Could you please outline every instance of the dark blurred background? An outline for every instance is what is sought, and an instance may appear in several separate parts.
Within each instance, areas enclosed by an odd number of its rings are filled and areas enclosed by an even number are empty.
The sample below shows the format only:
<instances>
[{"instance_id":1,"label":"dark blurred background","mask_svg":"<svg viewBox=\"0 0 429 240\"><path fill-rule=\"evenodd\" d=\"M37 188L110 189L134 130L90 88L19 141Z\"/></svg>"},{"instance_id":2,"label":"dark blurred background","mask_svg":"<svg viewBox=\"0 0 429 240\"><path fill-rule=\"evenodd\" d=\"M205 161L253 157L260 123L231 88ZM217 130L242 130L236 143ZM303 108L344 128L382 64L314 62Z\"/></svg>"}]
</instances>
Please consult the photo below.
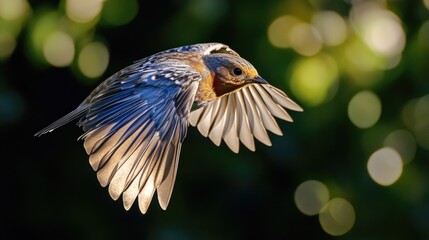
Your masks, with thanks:
<instances>
[{"instance_id":1,"label":"dark blurred background","mask_svg":"<svg viewBox=\"0 0 429 240\"><path fill-rule=\"evenodd\" d=\"M74 0L50 1L0 0L0 121L2 160L3 217L2 236L8 239L27 238L62 239L326 239L429 239L429 0L341 0L267 0L263 1L191 0L153 1L121 0ZM33 137L34 133L75 108L102 80L136 60L162 50L202 42L221 42L227 44L255 65L261 75L273 85L282 89L305 109L303 113L291 112L294 123L278 122L285 136L270 135L273 143L272 148L258 143L256 153L242 147L239 154L233 154L223 142L219 148L191 127L182 150L175 188L167 211L161 210L155 197L146 215L141 214L135 204L129 212L123 209L121 200L112 201L106 188L100 187L80 141L76 141L82 132L77 126L70 124L40 138Z\"/></svg>"}]
</instances>

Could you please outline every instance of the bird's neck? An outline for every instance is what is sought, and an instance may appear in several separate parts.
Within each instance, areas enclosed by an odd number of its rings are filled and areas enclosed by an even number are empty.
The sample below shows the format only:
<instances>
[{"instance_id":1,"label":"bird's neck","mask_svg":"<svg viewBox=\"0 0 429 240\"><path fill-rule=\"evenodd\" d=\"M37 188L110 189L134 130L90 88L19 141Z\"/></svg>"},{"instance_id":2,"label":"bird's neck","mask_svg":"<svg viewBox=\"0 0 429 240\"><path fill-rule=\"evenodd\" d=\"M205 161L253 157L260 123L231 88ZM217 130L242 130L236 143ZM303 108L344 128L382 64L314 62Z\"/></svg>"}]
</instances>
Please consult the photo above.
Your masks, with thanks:
<instances>
[{"instance_id":1,"label":"bird's neck","mask_svg":"<svg viewBox=\"0 0 429 240\"><path fill-rule=\"evenodd\" d=\"M198 88L197 93L195 100L197 102L205 102L207 103L212 101L216 99L218 96L213 87L215 79L213 78L215 78L214 74L210 73L209 73L202 77L204 78L200 81Z\"/></svg>"}]
</instances>

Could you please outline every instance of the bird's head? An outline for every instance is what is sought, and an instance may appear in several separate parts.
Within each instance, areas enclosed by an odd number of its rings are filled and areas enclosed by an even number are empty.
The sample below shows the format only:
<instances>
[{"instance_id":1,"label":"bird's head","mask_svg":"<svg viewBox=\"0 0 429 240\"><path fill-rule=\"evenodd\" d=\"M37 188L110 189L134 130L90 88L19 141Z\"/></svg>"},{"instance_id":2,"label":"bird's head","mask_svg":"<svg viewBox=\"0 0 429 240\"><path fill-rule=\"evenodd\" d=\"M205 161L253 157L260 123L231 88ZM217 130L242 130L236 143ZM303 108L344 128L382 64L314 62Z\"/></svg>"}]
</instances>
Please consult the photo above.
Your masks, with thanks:
<instances>
[{"instance_id":1,"label":"bird's head","mask_svg":"<svg viewBox=\"0 0 429 240\"><path fill-rule=\"evenodd\" d=\"M229 93L233 92L249 84L257 83L258 84L262 84L267 83L258 73L254 66L244 59L239 56L226 53L215 53L204 56L204 60L211 73L213 76L213 89L218 97L222 96Z\"/></svg>"}]
</instances>

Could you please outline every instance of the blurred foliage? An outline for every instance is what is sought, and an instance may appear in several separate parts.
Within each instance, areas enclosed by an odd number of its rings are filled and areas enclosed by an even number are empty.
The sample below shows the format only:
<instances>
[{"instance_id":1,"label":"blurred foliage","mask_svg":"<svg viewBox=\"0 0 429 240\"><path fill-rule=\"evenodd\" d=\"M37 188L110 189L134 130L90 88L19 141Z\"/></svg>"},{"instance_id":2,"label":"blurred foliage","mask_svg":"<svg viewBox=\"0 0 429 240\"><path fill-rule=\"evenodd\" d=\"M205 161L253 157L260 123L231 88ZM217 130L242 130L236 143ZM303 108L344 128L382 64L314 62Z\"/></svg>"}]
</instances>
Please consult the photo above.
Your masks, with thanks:
<instances>
[{"instance_id":1,"label":"blurred foliage","mask_svg":"<svg viewBox=\"0 0 429 240\"><path fill-rule=\"evenodd\" d=\"M120 0L74 0L52 1L0 0L0 121L4 168L1 178L5 184L4 207L6 226L2 235L9 238L110 239L120 238L157 239L246 239L259 237L267 239L301 238L306 239L328 239L334 236L344 239L429 239L429 82L427 71L429 64L429 0L342 0L267 0L263 1L193 0L154 1ZM180 167L170 206L165 212L160 209L155 198L147 215L141 215L135 206L127 213L122 207L122 203L111 201L106 189L100 187L89 165L81 143L74 140L81 134L78 128L69 126L37 139L33 137L34 132L76 107L97 84L116 71L147 55L170 48L201 42L224 42L254 64L264 78L283 90L304 107L304 113L293 113L294 124L280 122L285 136L272 136L273 147L258 145L255 153L244 149L238 154L231 153L225 145L217 147L191 128L182 150Z\"/></svg>"}]
</instances>

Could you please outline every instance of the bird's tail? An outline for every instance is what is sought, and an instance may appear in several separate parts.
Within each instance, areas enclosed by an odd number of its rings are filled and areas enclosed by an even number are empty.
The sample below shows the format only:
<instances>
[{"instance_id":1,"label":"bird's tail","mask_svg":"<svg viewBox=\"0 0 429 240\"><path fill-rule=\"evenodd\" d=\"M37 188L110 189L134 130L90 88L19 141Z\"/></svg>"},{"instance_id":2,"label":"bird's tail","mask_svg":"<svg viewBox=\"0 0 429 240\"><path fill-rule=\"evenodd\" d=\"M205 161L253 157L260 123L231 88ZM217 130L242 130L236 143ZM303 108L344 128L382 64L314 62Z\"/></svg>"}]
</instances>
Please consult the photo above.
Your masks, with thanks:
<instances>
[{"instance_id":1,"label":"bird's tail","mask_svg":"<svg viewBox=\"0 0 429 240\"><path fill-rule=\"evenodd\" d=\"M82 116L86 113L88 109L87 106L83 105L82 105L77 108L56 121L52 123L46 127L35 133L34 136L40 136L49 132L51 132L59 127L60 127Z\"/></svg>"}]
</instances>

